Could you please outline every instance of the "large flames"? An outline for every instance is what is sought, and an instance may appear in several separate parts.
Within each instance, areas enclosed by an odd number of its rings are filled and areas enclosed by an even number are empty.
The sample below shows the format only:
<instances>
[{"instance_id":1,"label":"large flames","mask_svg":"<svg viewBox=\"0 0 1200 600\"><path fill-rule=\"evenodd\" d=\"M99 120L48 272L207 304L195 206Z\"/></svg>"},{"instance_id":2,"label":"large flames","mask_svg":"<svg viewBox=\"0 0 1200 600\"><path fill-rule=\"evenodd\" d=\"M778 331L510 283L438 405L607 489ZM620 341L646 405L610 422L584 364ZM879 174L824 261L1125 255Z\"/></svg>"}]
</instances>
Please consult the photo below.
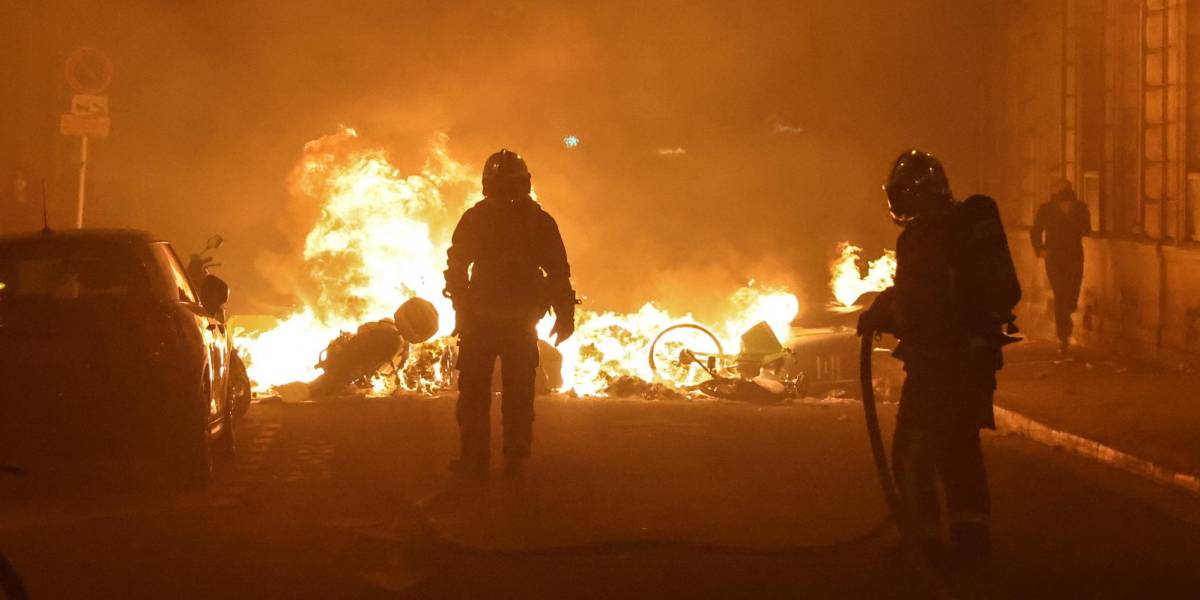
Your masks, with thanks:
<instances>
[{"instance_id":1,"label":"large flames","mask_svg":"<svg viewBox=\"0 0 1200 600\"><path fill-rule=\"evenodd\" d=\"M475 171L449 157L443 136L434 140L429 158L419 174L403 176L381 149L366 147L355 131L348 128L308 143L288 182L289 192L297 202L321 207L303 248L303 277L296 292L303 305L268 332L243 336L238 345L249 363L249 373L260 391L293 382L314 380L321 372L314 366L321 351L341 331L354 331L362 322L389 317L403 300L414 295L434 302L440 313L439 337L449 334L454 313L441 294L446 252L455 223L467 205L480 196ZM609 383L621 376L633 376L649 382L657 379L646 362L650 344L658 333L672 324L695 321L690 314L671 314L663 307L650 302L634 313L579 311L576 335L562 344L564 389L583 395L602 395ZM740 335L759 321L767 321L780 340L788 339L789 327L799 308L797 298L784 288L751 282L730 296L729 317L713 329L727 352L736 352ZM441 374L433 371L402 383L415 389L428 389ZM544 338L548 335L553 320L549 316L537 327ZM382 392L389 384L381 380L375 389Z\"/></svg>"},{"instance_id":2,"label":"large flames","mask_svg":"<svg viewBox=\"0 0 1200 600\"><path fill-rule=\"evenodd\" d=\"M445 252L457 218L468 199L479 194L477 180L447 154L444 138L435 139L429 158L419 175L402 176L380 149L364 148L355 130L348 128L306 144L302 158L288 179L289 192L298 203L318 203L320 215L306 238L303 252L304 278L299 286L305 305L269 332L243 339L240 349L247 354L251 378L260 390L296 381L310 381L321 373L315 366L320 352L342 331L354 331L362 322L390 317L402 301L414 295L434 302L440 313L439 335L446 335L452 327L453 314L448 301L441 294Z\"/></svg>"}]
</instances>

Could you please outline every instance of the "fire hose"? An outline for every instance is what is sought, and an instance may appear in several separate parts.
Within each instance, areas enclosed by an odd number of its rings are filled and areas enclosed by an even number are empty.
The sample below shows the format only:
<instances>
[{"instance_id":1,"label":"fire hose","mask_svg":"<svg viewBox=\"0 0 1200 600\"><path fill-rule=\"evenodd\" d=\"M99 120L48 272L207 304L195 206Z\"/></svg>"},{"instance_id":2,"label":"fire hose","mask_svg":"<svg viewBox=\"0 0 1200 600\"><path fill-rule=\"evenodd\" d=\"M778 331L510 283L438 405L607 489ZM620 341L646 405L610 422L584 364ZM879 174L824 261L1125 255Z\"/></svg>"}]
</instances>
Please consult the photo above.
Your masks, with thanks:
<instances>
[{"instance_id":1,"label":"fire hose","mask_svg":"<svg viewBox=\"0 0 1200 600\"><path fill-rule=\"evenodd\" d=\"M953 597L947 588L945 582L935 574L919 545L919 526L914 511L905 506L888 462L876 408L872 367L872 359L876 332L870 327L861 332L860 357L860 377L864 415L873 459L878 480L893 520L897 525L901 538L901 550L906 564L917 577L921 585L938 598L949 599Z\"/></svg>"}]
</instances>

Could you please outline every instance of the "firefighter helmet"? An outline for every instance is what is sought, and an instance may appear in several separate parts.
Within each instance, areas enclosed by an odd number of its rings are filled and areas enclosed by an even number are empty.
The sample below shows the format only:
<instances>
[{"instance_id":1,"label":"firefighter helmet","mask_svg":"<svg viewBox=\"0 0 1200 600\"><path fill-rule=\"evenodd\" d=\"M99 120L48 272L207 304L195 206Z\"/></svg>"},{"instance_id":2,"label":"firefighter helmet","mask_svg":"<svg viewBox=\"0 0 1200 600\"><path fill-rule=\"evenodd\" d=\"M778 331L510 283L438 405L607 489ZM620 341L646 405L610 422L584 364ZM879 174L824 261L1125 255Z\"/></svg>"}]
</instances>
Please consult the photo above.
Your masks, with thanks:
<instances>
[{"instance_id":1,"label":"firefighter helmet","mask_svg":"<svg viewBox=\"0 0 1200 600\"><path fill-rule=\"evenodd\" d=\"M518 154L506 149L502 149L489 157L484 166L482 177L483 194L488 197L496 197L511 199L528 195L531 189L531 175L523 158Z\"/></svg>"},{"instance_id":2,"label":"firefighter helmet","mask_svg":"<svg viewBox=\"0 0 1200 600\"><path fill-rule=\"evenodd\" d=\"M912 149L901 154L895 162L884 188L888 198L889 209L893 219L897 224L903 225L930 211L949 205L952 199L949 183L942 165L936 157L920 150Z\"/></svg>"}]
</instances>

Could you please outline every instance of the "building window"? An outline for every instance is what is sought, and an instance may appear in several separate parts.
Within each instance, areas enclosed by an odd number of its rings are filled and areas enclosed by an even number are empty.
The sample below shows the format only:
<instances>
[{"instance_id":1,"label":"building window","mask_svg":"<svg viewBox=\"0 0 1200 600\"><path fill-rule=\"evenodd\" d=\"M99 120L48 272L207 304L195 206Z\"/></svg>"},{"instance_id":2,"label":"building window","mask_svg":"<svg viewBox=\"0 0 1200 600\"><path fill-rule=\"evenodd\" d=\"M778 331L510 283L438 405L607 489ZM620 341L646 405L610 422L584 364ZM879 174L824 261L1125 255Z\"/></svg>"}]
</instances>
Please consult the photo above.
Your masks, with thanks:
<instances>
[{"instance_id":1,"label":"building window","mask_svg":"<svg viewBox=\"0 0 1200 600\"><path fill-rule=\"evenodd\" d=\"M1140 148L1141 124L1139 95L1141 74L1140 17L1141 0L1105 0L1105 125L1103 183L1105 201L1101 216L1101 229L1119 234L1131 235L1140 231Z\"/></svg>"},{"instance_id":2,"label":"building window","mask_svg":"<svg viewBox=\"0 0 1200 600\"><path fill-rule=\"evenodd\" d=\"M1186 62L1185 67L1187 99L1185 106L1187 127L1185 131L1186 147L1187 183L1182 200L1184 204L1181 211L1182 236L1193 241L1200 241L1200 0L1190 0L1186 5Z\"/></svg>"},{"instance_id":3,"label":"building window","mask_svg":"<svg viewBox=\"0 0 1200 600\"><path fill-rule=\"evenodd\" d=\"M1185 5L1184 0L1144 0L1142 6L1142 133L1140 215L1141 233L1153 239L1179 239L1179 216L1185 176L1183 165L1183 37Z\"/></svg>"}]
</instances>

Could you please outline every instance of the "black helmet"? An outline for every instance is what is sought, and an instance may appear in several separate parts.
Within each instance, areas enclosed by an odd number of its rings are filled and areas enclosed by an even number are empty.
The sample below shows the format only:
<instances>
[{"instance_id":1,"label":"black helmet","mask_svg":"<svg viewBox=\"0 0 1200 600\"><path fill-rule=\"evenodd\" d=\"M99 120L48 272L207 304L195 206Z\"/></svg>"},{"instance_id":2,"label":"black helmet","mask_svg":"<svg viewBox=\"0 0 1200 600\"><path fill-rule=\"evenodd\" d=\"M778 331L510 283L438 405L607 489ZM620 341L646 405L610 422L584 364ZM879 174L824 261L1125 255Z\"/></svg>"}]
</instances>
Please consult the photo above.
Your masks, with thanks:
<instances>
[{"instance_id":1,"label":"black helmet","mask_svg":"<svg viewBox=\"0 0 1200 600\"><path fill-rule=\"evenodd\" d=\"M487 197L496 197L504 199L513 199L528 195L531 190L531 176L526 164L521 156L507 149L502 149L489 157L484 166L482 177L483 194Z\"/></svg>"},{"instance_id":2,"label":"black helmet","mask_svg":"<svg viewBox=\"0 0 1200 600\"><path fill-rule=\"evenodd\" d=\"M952 200L949 184L942 165L936 157L928 153L913 149L901 154L896 160L884 189L888 197L889 209L894 221L902 225L912 221L922 214L949 204Z\"/></svg>"}]
</instances>

